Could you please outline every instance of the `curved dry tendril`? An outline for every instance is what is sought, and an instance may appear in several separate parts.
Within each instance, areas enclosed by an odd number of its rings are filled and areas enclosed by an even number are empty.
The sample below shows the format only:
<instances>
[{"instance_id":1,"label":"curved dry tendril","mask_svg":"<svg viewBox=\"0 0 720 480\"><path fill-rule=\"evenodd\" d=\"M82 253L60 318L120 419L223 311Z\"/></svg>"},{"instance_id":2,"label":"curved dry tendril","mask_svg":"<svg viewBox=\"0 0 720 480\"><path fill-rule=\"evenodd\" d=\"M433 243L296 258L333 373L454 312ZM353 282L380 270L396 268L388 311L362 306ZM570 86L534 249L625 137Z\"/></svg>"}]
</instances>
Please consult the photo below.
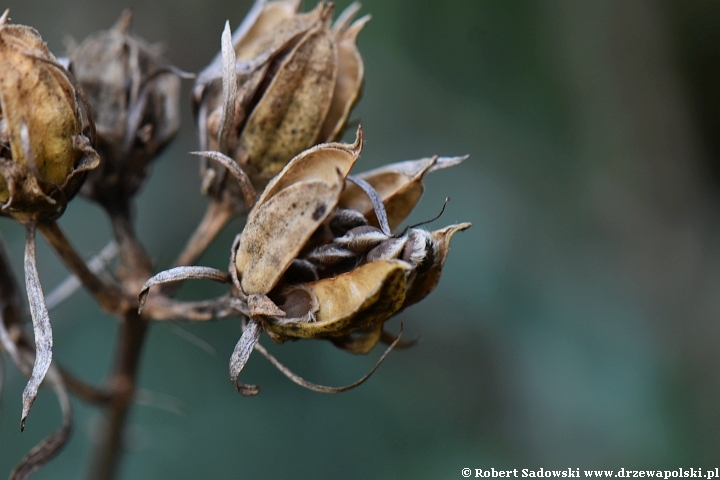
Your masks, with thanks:
<instances>
[{"instance_id":1,"label":"curved dry tendril","mask_svg":"<svg viewBox=\"0 0 720 480\"><path fill-rule=\"evenodd\" d=\"M26 418L37 395L38 389L50 366L52 358L52 350L53 342L51 326L41 287L37 269L35 249L35 224L28 224L26 228L26 239L24 265L27 292L35 339L36 349L35 360L31 376L23 392L23 406L21 422L21 432L24 428Z\"/></svg>"},{"instance_id":2,"label":"curved dry tendril","mask_svg":"<svg viewBox=\"0 0 720 480\"><path fill-rule=\"evenodd\" d=\"M259 387L255 385L244 384L238 381L238 377L248 360L253 348L257 348L259 339L262 332L262 326L258 320L250 320L244 328L241 338L237 343L232 354L229 365L230 378L238 391L245 396L251 396L259 394Z\"/></svg>"},{"instance_id":3,"label":"curved dry tendril","mask_svg":"<svg viewBox=\"0 0 720 480\"><path fill-rule=\"evenodd\" d=\"M392 236L392 232L389 226L387 215L382 199L375 189L366 181L361 178L351 175L349 175L345 178L360 187L367 194L372 204L381 229L387 236Z\"/></svg>"},{"instance_id":4,"label":"curved dry tendril","mask_svg":"<svg viewBox=\"0 0 720 480\"><path fill-rule=\"evenodd\" d=\"M189 154L204 157L215 161L219 163L227 169L237 180L241 189L248 210L254 205L256 196L255 190L248 176L243 169L239 166L235 160L217 151L194 151Z\"/></svg>"},{"instance_id":5,"label":"curved dry tendril","mask_svg":"<svg viewBox=\"0 0 720 480\"><path fill-rule=\"evenodd\" d=\"M226 283L230 281L230 277L228 273L210 267L192 266L180 266L159 273L147 280L143 286L138 296L139 304L138 313L141 314L146 301L149 290L152 286L180 281L195 279L215 281L221 283Z\"/></svg>"},{"instance_id":6,"label":"curved dry tendril","mask_svg":"<svg viewBox=\"0 0 720 480\"><path fill-rule=\"evenodd\" d=\"M368 373L354 383L340 387L331 387L315 384L304 379L293 372L279 361L266 350L261 344L257 343L254 348L260 352L267 359L282 373L293 382L301 386L316 392L333 394L340 393L350 390L362 384L370 378L387 356L400 341L403 331L403 327L401 323L399 333L392 343L388 347L374 366Z\"/></svg>"}]
</instances>

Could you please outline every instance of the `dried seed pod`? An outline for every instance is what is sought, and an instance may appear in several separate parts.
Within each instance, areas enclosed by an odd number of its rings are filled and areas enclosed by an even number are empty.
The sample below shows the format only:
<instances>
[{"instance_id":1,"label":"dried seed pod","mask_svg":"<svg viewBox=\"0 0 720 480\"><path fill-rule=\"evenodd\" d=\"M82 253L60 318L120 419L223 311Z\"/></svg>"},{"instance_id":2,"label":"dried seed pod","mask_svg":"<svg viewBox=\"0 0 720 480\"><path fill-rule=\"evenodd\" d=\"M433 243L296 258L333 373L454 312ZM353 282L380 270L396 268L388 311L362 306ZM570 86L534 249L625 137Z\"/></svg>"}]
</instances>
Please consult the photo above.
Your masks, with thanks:
<instances>
[{"instance_id":1,"label":"dried seed pod","mask_svg":"<svg viewBox=\"0 0 720 480\"><path fill-rule=\"evenodd\" d=\"M250 214L240 239L235 258L235 264L242 289L245 294L268 294L275 286L289 266L302 250L313 233L335 207L343 187L345 178L360 154L363 133L359 129L356 141L353 145L335 143L320 145L302 153L292 160L267 186Z\"/></svg>"},{"instance_id":2,"label":"dried seed pod","mask_svg":"<svg viewBox=\"0 0 720 480\"><path fill-rule=\"evenodd\" d=\"M275 339L294 338L326 338L343 336L353 331L369 327L385 321L404 304L406 288L406 276L410 267L407 263L399 260L388 260L368 263L346 273L303 285L303 290L294 287L285 293L285 301L280 307L287 315L283 318L269 318L262 324L268 333L275 335ZM306 313L312 310L312 305L317 305L317 311L313 313L315 321L310 323L305 320Z\"/></svg>"},{"instance_id":3,"label":"dried seed pod","mask_svg":"<svg viewBox=\"0 0 720 480\"><path fill-rule=\"evenodd\" d=\"M93 34L69 52L71 66L94 111L98 137L97 149L103 159L101 167L91 174L83 188L83 194L104 204L133 196L141 186L148 172L148 165L174 137L180 127L180 111L179 106L180 80L174 69L163 64L158 46L150 46L142 39L129 33L132 15L127 9L112 29Z\"/></svg>"},{"instance_id":4,"label":"dried seed pod","mask_svg":"<svg viewBox=\"0 0 720 480\"><path fill-rule=\"evenodd\" d=\"M300 2L292 0L266 1L258 0L236 32L223 41L223 51L198 77L194 91L194 100L202 149L218 150L234 159L248 173L256 188L260 189L296 155L316 144L336 140L341 134L350 111L358 97L363 77L362 61L355 43L357 34L370 17L365 17L349 25L358 6L348 8L349 15L341 15L335 27L331 27L332 5L322 1L309 13L296 13ZM226 182L222 167L206 162L203 167L204 190L218 199L233 195L234 186Z\"/></svg>"},{"instance_id":5,"label":"dried seed pod","mask_svg":"<svg viewBox=\"0 0 720 480\"><path fill-rule=\"evenodd\" d=\"M448 226L442 229L431 232L432 239L434 240L436 246L433 251L432 263L429 267L423 268L418 268L416 275L408 289L405 301L402 307L403 309L418 302L427 296L436 287L439 282L443 268L449 252L451 239L455 233L468 229L473 224L469 223L462 223Z\"/></svg>"},{"instance_id":6,"label":"dried seed pod","mask_svg":"<svg viewBox=\"0 0 720 480\"><path fill-rule=\"evenodd\" d=\"M407 218L419 200L424 190L423 180L427 173L459 164L468 157L436 157L399 162L356 175L371 185L377 192L385 206L389 227L394 230ZM339 203L340 207L358 211L367 217L370 224L378 226L378 222L372 203L365 192L358 185L348 182Z\"/></svg>"},{"instance_id":7,"label":"dried seed pod","mask_svg":"<svg viewBox=\"0 0 720 480\"><path fill-rule=\"evenodd\" d=\"M87 172L99 165L99 157L92 148L90 139L83 133L83 122L74 88L68 73L50 52L36 30L26 26L9 24L7 10L0 18L0 132L0 212L22 221L54 218L61 214L68 202L78 190Z\"/></svg>"}]
</instances>

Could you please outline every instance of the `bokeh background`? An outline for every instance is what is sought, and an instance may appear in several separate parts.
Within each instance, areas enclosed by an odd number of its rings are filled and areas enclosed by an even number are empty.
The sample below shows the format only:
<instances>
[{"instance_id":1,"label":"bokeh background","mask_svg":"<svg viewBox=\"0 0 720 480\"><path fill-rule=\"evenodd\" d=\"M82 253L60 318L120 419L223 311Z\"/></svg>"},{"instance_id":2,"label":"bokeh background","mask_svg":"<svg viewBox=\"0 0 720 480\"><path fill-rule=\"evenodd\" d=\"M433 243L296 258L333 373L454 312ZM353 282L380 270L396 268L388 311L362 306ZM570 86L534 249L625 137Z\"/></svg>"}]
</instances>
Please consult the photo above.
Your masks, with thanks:
<instances>
[{"instance_id":1,"label":"bokeh background","mask_svg":"<svg viewBox=\"0 0 720 480\"><path fill-rule=\"evenodd\" d=\"M714 468L720 464L720 103L720 3L716 1L593 1L363 0L363 11L374 15L358 39L366 70L364 95L353 116L362 121L367 141L358 168L433 155L471 154L465 164L429 175L426 194L410 221L434 217L446 196L452 197L444 216L432 226L472 220L474 227L456 236L440 287L427 299L390 323L396 331L401 320L409 337L423 337L415 349L393 352L370 381L356 390L333 397L307 391L289 382L260 356L252 357L242 377L263 387L258 398L241 398L228 381L227 361L241 330L237 319L205 324L154 325L145 349L140 383L144 393L131 418L122 478L461 478L461 468ZM56 55L64 52L64 37L79 39L112 25L126 5L135 10L134 32L153 42L165 42L168 60L184 70L198 72L218 50L224 20L237 26L251 2L216 0L155 1L9 0L13 21L37 27ZM159 160L137 203L138 230L160 269L168 266L201 216L207 200L198 193L197 159L185 153L198 147L188 101L191 82L184 83L183 131ZM88 381L101 383L111 363L117 329L114 320L102 314L83 291L52 312L56 359ZM0 419L0 476L6 475L31 447L60 424L59 409L51 392L42 390L23 434L18 429L24 380L6 360ZM380 352L355 358L317 340L269 347L279 358L309 380L336 386L354 381L372 366ZM35 476L39 479L81 478L85 474L101 418L95 410L75 400L76 430L64 452ZM101 249L111 234L100 209L77 198L60 221L79 250L89 255ZM225 268L232 239L243 225L238 219L215 242L199 264ZM40 276L47 292L68 274L40 240ZM0 226L20 276L24 231L7 219ZM196 281L182 288L183 298L206 299L220 290Z\"/></svg>"}]
</instances>

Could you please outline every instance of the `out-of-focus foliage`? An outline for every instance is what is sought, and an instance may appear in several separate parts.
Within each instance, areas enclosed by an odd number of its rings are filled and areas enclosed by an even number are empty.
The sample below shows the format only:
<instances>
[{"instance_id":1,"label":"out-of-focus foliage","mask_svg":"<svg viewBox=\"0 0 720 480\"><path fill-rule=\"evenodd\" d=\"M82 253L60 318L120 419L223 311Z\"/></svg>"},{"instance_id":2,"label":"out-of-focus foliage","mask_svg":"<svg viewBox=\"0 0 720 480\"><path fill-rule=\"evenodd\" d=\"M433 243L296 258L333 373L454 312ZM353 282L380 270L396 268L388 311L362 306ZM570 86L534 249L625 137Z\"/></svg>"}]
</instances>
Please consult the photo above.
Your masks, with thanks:
<instances>
[{"instance_id":1,"label":"out-of-focus foliage","mask_svg":"<svg viewBox=\"0 0 720 480\"><path fill-rule=\"evenodd\" d=\"M366 0L362 11L374 15L357 40L365 63L365 93L351 117L362 119L367 142L356 167L361 172L388 162L439 154L472 156L461 165L427 177L427 191L409 222L433 218L447 195L452 198L439 225L468 220L475 225L454 244L440 285L422 304L399 314L407 336L423 336L415 348L391 354L373 378L360 388L340 396L325 396L293 386L258 357L243 374L264 386L263 396L242 399L227 381L224 365L241 329L235 320L185 327L220 352L215 357L162 325L155 325L146 347L140 385L150 406L137 406L132 416L124 478L223 478L243 469L248 478L460 478L460 468L654 468L715 466L720 428L720 295L720 242L718 192L718 61L720 54L720 9L715 1L663 1L518 2L463 0L443 2ZM157 163L138 200L139 233L161 268L167 268L208 202L198 191L197 160L185 153L198 148L189 105L190 85L184 84L183 130ZM199 71L215 54L225 19L237 26L250 2L159 0L133 3L134 31L151 41L164 41L167 61L187 71ZM57 357L87 380L100 381L108 365L116 326L94 308L86 293L80 293L52 313ZM65 34L80 39L113 23L127 3L112 0L99 6L84 0L10 2L12 20L35 26L58 56ZM0 410L0 471L7 471L51 428L57 413L53 397L41 391L34 408L35 424L49 427L19 434L16 419L24 380L9 369ZM306 379L339 386L360 376L376 359L348 356L323 343L301 342L278 349L266 342L272 352ZM73 478L87 465L96 413L77 402L77 430L67 450L36 478ZM60 222L82 252L99 251L110 235L100 211L83 200L75 200ZM199 263L226 268L227 248L242 223L238 220L220 236ZM66 273L41 242L39 265L44 286L59 283ZM0 225L19 273L24 232L5 219ZM194 281L179 293L185 298L203 299L218 291Z\"/></svg>"}]
</instances>

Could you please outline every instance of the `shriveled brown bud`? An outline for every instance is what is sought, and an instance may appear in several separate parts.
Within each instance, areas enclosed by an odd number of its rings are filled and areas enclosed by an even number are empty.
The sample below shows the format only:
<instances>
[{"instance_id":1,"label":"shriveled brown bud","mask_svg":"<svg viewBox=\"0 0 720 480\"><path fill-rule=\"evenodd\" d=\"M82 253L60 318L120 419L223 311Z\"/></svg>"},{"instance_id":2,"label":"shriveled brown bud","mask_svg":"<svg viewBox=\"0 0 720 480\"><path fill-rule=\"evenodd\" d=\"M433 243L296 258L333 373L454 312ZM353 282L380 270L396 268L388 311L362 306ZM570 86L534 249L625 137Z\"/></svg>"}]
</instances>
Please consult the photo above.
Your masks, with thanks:
<instances>
[{"instance_id":1,"label":"shriveled brown bud","mask_svg":"<svg viewBox=\"0 0 720 480\"><path fill-rule=\"evenodd\" d=\"M82 183L86 172L99 165L99 157L92 147L90 139L83 133L83 121L73 85L68 73L50 52L37 31L30 27L10 24L7 10L0 18L0 118L0 212L22 221L29 221L54 218L61 214Z\"/></svg>"},{"instance_id":2,"label":"shriveled brown bud","mask_svg":"<svg viewBox=\"0 0 720 480\"><path fill-rule=\"evenodd\" d=\"M129 33L132 17L130 11L126 10L112 29L93 34L69 52L72 69L83 89L94 111L98 137L97 149L103 160L101 167L90 175L83 189L83 194L104 204L119 199L128 199L136 193L146 177L149 164L176 134L180 124L180 111L179 107L180 81L175 69L164 64L160 56L160 47L149 45L142 39Z\"/></svg>"},{"instance_id":3,"label":"shriveled brown bud","mask_svg":"<svg viewBox=\"0 0 720 480\"><path fill-rule=\"evenodd\" d=\"M363 76L363 64L355 43L357 35L370 16L364 17L350 24L359 6L353 3L331 26L332 5L322 1L309 13L297 13L300 1L290 0L266 1L258 0L246 18L231 38L228 27L223 35L222 52L197 78L194 94L202 150L218 150L234 159L249 175L258 191L295 156L314 145L335 140L341 135L351 109L358 98ZM204 165L204 189L217 198L236 194L234 183L225 181L224 169L209 162Z\"/></svg>"}]
</instances>

